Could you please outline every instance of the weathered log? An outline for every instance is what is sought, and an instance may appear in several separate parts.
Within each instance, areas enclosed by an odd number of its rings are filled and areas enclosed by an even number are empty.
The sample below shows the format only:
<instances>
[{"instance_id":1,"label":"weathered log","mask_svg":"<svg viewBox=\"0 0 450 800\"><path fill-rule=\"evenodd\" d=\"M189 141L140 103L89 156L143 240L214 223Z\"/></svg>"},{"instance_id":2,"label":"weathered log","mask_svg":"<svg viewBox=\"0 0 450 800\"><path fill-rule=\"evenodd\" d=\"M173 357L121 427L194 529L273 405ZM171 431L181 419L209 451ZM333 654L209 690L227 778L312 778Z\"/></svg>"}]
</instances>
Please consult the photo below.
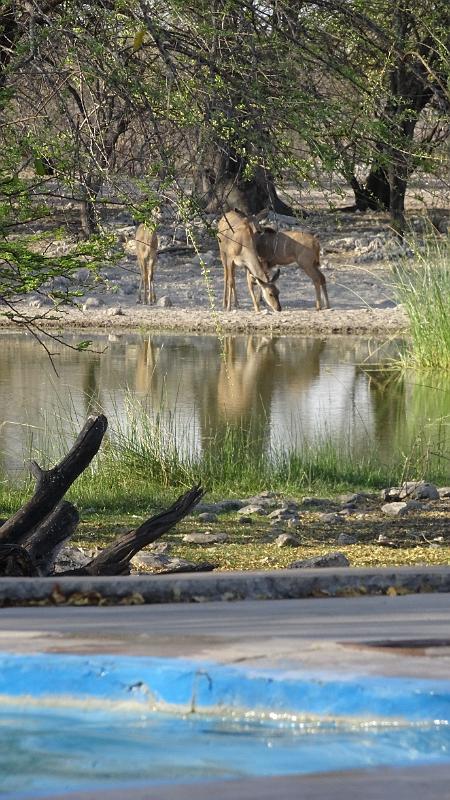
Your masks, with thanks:
<instances>
[{"instance_id":1,"label":"weathered log","mask_svg":"<svg viewBox=\"0 0 450 800\"><path fill-rule=\"evenodd\" d=\"M169 530L188 514L202 498L204 491L200 485L197 485L178 498L168 509L155 516L151 517L136 529L125 534L117 539L109 546L105 548L93 559L83 567L77 569L59 573L60 576L67 575L110 575L129 574L129 564L132 557L144 547L157 539Z\"/></svg>"},{"instance_id":2,"label":"weathered log","mask_svg":"<svg viewBox=\"0 0 450 800\"><path fill-rule=\"evenodd\" d=\"M90 416L68 454L53 468L49 470L42 470L36 462L31 462L30 467L32 473L36 479L36 487L35 492L31 499L0 527L0 542L6 544L26 544L28 538L34 535L36 530L41 523L55 508L73 482L84 470L98 451L107 428L107 420L104 415Z\"/></svg>"},{"instance_id":3,"label":"weathered log","mask_svg":"<svg viewBox=\"0 0 450 800\"><path fill-rule=\"evenodd\" d=\"M74 505L67 501L62 501L47 517L35 531L31 537L27 539L26 549L41 575L48 575L52 572L58 553L66 541L71 538L79 522L79 514Z\"/></svg>"}]
</instances>

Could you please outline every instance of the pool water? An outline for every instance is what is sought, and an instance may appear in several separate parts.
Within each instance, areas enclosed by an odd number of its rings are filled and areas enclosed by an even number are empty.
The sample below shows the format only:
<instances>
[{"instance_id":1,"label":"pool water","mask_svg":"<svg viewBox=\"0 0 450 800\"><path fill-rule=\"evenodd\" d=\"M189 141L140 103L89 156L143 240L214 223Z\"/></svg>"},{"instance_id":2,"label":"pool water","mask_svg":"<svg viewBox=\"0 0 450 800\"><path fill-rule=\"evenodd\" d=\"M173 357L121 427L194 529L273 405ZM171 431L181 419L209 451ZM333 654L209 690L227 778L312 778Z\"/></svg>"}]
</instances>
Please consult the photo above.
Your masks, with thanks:
<instances>
[{"instance_id":1,"label":"pool water","mask_svg":"<svg viewBox=\"0 0 450 800\"><path fill-rule=\"evenodd\" d=\"M2 794L22 792L47 793L108 787L135 786L151 783L317 772L387 765L429 764L450 760L450 726L443 724L408 724L340 723L231 716L177 715L157 712L135 713L56 708L34 709L19 706L0 713L0 769Z\"/></svg>"},{"instance_id":2,"label":"pool water","mask_svg":"<svg viewBox=\"0 0 450 800\"><path fill-rule=\"evenodd\" d=\"M108 655L6 654L0 655L0 796L7 798L35 797L104 788L127 788L153 784L324 772L356 768L450 763L450 681L392 677L260 669L181 659Z\"/></svg>"}]
</instances>

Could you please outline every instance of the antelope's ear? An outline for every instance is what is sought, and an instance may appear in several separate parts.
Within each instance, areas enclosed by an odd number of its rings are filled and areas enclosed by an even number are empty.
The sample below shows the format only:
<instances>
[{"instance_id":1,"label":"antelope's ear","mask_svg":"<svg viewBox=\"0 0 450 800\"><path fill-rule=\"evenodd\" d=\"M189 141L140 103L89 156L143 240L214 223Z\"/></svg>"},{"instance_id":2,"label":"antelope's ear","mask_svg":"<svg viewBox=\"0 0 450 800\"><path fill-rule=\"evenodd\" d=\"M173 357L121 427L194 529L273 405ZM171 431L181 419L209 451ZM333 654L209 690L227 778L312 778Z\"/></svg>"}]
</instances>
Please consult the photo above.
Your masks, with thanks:
<instances>
[{"instance_id":1,"label":"antelope's ear","mask_svg":"<svg viewBox=\"0 0 450 800\"><path fill-rule=\"evenodd\" d=\"M269 286L271 282L272 281L264 281L261 279L255 276L254 276L257 283L260 287L265 288Z\"/></svg>"},{"instance_id":2,"label":"antelope's ear","mask_svg":"<svg viewBox=\"0 0 450 800\"><path fill-rule=\"evenodd\" d=\"M262 219L266 216L268 215L270 208L266 207L259 212L257 214L253 215L253 220L258 221Z\"/></svg>"},{"instance_id":3,"label":"antelope's ear","mask_svg":"<svg viewBox=\"0 0 450 800\"><path fill-rule=\"evenodd\" d=\"M271 277L271 282L274 283L279 279L280 275L280 270L279 267Z\"/></svg>"}]
</instances>

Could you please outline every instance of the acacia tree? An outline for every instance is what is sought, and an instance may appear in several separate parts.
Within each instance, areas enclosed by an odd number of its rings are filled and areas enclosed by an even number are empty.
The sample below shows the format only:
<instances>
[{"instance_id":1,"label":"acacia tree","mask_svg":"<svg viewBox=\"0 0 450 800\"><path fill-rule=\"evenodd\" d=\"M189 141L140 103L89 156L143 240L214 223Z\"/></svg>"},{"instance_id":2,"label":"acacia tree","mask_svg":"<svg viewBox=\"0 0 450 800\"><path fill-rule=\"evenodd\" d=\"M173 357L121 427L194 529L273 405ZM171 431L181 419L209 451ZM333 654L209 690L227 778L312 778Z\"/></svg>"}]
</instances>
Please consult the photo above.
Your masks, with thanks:
<instances>
[{"instance_id":1,"label":"acacia tree","mask_svg":"<svg viewBox=\"0 0 450 800\"><path fill-rule=\"evenodd\" d=\"M439 0L425 6L417 0L374 0L362 3L356 0L343 3L338 0L318 1L316 14L306 15L296 16L288 13L290 27L308 25L310 39L313 35L321 51L316 60L323 68L312 72L313 91L322 97L325 113L318 117L317 147L326 151L353 188L357 208L382 208L390 211L394 223L401 231L404 226L404 202L408 179L416 169L443 171L443 144L448 137L450 102L448 87L449 73L449 39L450 11L447 3ZM366 166L368 173L364 181L357 176ZM285 6L292 12L291 3Z\"/></svg>"}]
</instances>

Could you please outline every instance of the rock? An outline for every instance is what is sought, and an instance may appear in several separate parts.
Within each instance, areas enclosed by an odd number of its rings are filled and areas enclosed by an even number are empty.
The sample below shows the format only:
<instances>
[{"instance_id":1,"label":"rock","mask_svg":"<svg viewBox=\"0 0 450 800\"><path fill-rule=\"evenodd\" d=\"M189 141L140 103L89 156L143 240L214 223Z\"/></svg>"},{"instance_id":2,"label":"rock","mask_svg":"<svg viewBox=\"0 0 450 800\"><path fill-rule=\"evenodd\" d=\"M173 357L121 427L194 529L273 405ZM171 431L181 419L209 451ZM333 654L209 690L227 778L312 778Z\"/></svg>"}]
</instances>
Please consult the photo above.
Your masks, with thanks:
<instances>
[{"instance_id":1,"label":"rock","mask_svg":"<svg viewBox=\"0 0 450 800\"><path fill-rule=\"evenodd\" d=\"M61 549L61 550L57 556L55 564L55 572L59 573L63 571L74 569L85 566L90 561L94 555L94 553L88 553L81 548L68 546Z\"/></svg>"},{"instance_id":2,"label":"rock","mask_svg":"<svg viewBox=\"0 0 450 800\"><path fill-rule=\"evenodd\" d=\"M296 522L299 522L299 517L295 509L292 509L284 507L269 513L268 517L272 520L281 521L296 520Z\"/></svg>"},{"instance_id":3,"label":"rock","mask_svg":"<svg viewBox=\"0 0 450 800\"><path fill-rule=\"evenodd\" d=\"M157 301L156 305L159 307L165 308L169 308L173 306L173 302L169 296L163 296Z\"/></svg>"},{"instance_id":4,"label":"rock","mask_svg":"<svg viewBox=\"0 0 450 800\"><path fill-rule=\"evenodd\" d=\"M425 499L434 500L439 499L440 496L438 490L434 484L431 484L424 481L410 481L405 483L398 487L392 487L383 490L381 494L382 498L388 501L393 501L402 500L408 498L417 500L418 499Z\"/></svg>"},{"instance_id":5,"label":"rock","mask_svg":"<svg viewBox=\"0 0 450 800\"><path fill-rule=\"evenodd\" d=\"M343 522L342 517L335 513L321 513L319 516L319 521L331 524L341 523Z\"/></svg>"},{"instance_id":6,"label":"rock","mask_svg":"<svg viewBox=\"0 0 450 800\"><path fill-rule=\"evenodd\" d=\"M340 496L339 501L344 505L348 507L349 505L356 506L357 504L365 499L364 495L360 493L348 493Z\"/></svg>"},{"instance_id":7,"label":"rock","mask_svg":"<svg viewBox=\"0 0 450 800\"><path fill-rule=\"evenodd\" d=\"M124 312L120 306L113 306L108 309L106 313L108 317L125 315L124 314Z\"/></svg>"},{"instance_id":8,"label":"rock","mask_svg":"<svg viewBox=\"0 0 450 800\"><path fill-rule=\"evenodd\" d=\"M168 556L164 554L158 554L142 552L136 555L131 561L132 566L136 568L144 568L148 571L160 573L190 572L205 571L210 571L214 569L214 565L208 562L196 563L180 558Z\"/></svg>"},{"instance_id":9,"label":"rock","mask_svg":"<svg viewBox=\"0 0 450 800\"><path fill-rule=\"evenodd\" d=\"M226 533L219 533L221 532L214 533L207 531L203 532L195 532L187 534L182 537L183 542L202 545L210 545L219 544L227 541L228 537Z\"/></svg>"},{"instance_id":10,"label":"rock","mask_svg":"<svg viewBox=\"0 0 450 800\"><path fill-rule=\"evenodd\" d=\"M251 497L247 499L247 504L252 505L257 505L267 509L269 508L273 508L277 505L276 494L270 491L266 491Z\"/></svg>"},{"instance_id":11,"label":"rock","mask_svg":"<svg viewBox=\"0 0 450 800\"><path fill-rule=\"evenodd\" d=\"M281 533L275 540L275 544L279 547L299 547L301 543L299 539L295 536L289 533Z\"/></svg>"},{"instance_id":12,"label":"rock","mask_svg":"<svg viewBox=\"0 0 450 800\"><path fill-rule=\"evenodd\" d=\"M76 278L78 282L85 283L85 282L90 281L89 280L91 276L91 271L87 268L80 268L76 273Z\"/></svg>"},{"instance_id":13,"label":"rock","mask_svg":"<svg viewBox=\"0 0 450 800\"><path fill-rule=\"evenodd\" d=\"M450 498L450 487L442 487L438 489L438 491L439 497L442 499L446 498Z\"/></svg>"},{"instance_id":14,"label":"rock","mask_svg":"<svg viewBox=\"0 0 450 800\"><path fill-rule=\"evenodd\" d=\"M198 516L198 520L205 523L213 523L218 522L218 517L215 513L207 512L201 512Z\"/></svg>"},{"instance_id":15,"label":"rock","mask_svg":"<svg viewBox=\"0 0 450 800\"><path fill-rule=\"evenodd\" d=\"M164 554L168 554L171 550L172 546L169 542L157 541L146 546L146 550L153 552L151 553Z\"/></svg>"},{"instance_id":16,"label":"rock","mask_svg":"<svg viewBox=\"0 0 450 800\"><path fill-rule=\"evenodd\" d=\"M198 514L203 513L207 513L216 514L220 510L219 508L220 504L216 503L200 503L195 507L194 513Z\"/></svg>"},{"instance_id":17,"label":"rock","mask_svg":"<svg viewBox=\"0 0 450 800\"><path fill-rule=\"evenodd\" d=\"M264 507L258 504L249 504L249 505L242 507L238 512L239 515L245 515L243 516L254 515L267 516L268 512Z\"/></svg>"},{"instance_id":18,"label":"rock","mask_svg":"<svg viewBox=\"0 0 450 800\"><path fill-rule=\"evenodd\" d=\"M351 545L357 543L357 537L353 535L345 533L341 533L338 537L337 542L339 545Z\"/></svg>"},{"instance_id":19,"label":"rock","mask_svg":"<svg viewBox=\"0 0 450 800\"><path fill-rule=\"evenodd\" d=\"M244 500L234 499L225 499L216 504L222 512L235 511L240 509L244 507L248 502Z\"/></svg>"},{"instance_id":20,"label":"rock","mask_svg":"<svg viewBox=\"0 0 450 800\"><path fill-rule=\"evenodd\" d=\"M351 565L345 554L339 551L335 551L322 556L317 556L307 559L292 562L288 567L293 569L302 568L343 567Z\"/></svg>"},{"instance_id":21,"label":"rock","mask_svg":"<svg viewBox=\"0 0 450 800\"><path fill-rule=\"evenodd\" d=\"M87 298L82 307L83 311L89 311L89 310L101 307L103 305L103 301L99 298L95 297L89 297L91 298Z\"/></svg>"},{"instance_id":22,"label":"rock","mask_svg":"<svg viewBox=\"0 0 450 800\"><path fill-rule=\"evenodd\" d=\"M251 517L245 516L241 516L239 520L240 524L246 525L250 525L253 524L253 520Z\"/></svg>"},{"instance_id":23,"label":"rock","mask_svg":"<svg viewBox=\"0 0 450 800\"><path fill-rule=\"evenodd\" d=\"M403 501L393 502L385 504L380 508L382 512L389 516L402 516L407 514L411 512L423 509L422 504L417 501L412 500L410 501Z\"/></svg>"},{"instance_id":24,"label":"rock","mask_svg":"<svg viewBox=\"0 0 450 800\"><path fill-rule=\"evenodd\" d=\"M400 499L409 498L416 499L414 500L425 499L434 500L439 499L440 496L436 486L433 484L428 483L424 481L418 481L416 482L407 482L401 486L400 495L399 494Z\"/></svg>"},{"instance_id":25,"label":"rock","mask_svg":"<svg viewBox=\"0 0 450 800\"><path fill-rule=\"evenodd\" d=\"M386 535L380 534L377 540L377 544L387 547L397 548L399 547L398 543L395 542L389 539Z\"/></svg>"},{"instance_id":26,"label":"rock","mask_svg":"<svg viewBox=\"0 0 450 800\"><path fill-rule=\"evenodd\" d=\"M324 499L312 497L304 497L302 500L302 507L327 507L331 505L331 501L327 499Z\"/></svg>"}]
</instances>

